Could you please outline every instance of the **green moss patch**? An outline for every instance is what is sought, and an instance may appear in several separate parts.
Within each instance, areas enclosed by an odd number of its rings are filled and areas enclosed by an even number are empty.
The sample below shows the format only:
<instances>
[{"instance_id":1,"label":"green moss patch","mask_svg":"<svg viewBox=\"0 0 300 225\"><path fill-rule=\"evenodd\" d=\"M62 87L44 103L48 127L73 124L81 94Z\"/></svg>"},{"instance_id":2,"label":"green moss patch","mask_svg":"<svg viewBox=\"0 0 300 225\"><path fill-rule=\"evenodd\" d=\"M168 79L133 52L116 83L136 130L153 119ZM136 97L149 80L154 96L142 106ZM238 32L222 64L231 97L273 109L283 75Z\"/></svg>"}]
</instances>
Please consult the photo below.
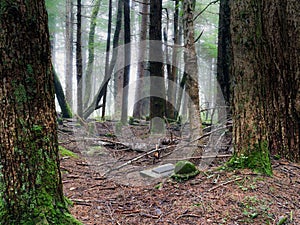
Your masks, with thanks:
<instances>
[{"instance_id":1,"label":"green moss patch","mask_svg":"<svg viewBox=\"0 0 300 225\"><path fill-rule=\"evenodd\" d=\"M269 155L268 145L266 141L264 141L257 144L255 144L253 148L246 151L242 151L245 153L239 154L235 153L233 156L226 165L228 168L239 169L243 169L247 168L252 170L255 172L265 174L271 176L272 174L272 170L271 163Z\"/></svg>"},{"instance_id":2,"label":"green moss patch","mask_svg":"<svg viewBox=\"0 0 300 225\"><path fill-rule=\"evenodd\" d=\"M61 157L68 157L79 158L77 154L67 149L62 146L59 146L59 153Z\"/></svg>"}]
</instances>

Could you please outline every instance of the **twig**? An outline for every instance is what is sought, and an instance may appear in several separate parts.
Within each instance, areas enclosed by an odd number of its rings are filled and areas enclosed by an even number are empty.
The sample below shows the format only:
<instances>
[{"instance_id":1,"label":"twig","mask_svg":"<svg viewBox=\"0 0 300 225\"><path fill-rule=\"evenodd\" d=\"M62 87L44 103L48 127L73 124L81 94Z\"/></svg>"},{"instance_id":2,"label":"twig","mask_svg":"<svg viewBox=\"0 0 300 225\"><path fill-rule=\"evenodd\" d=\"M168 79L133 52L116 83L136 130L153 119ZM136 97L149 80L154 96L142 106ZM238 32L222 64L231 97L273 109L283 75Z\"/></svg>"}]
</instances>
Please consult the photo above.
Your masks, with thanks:
<instances>
[{"instance_id":1,"label":"twig","mask_svg":"<svg viewBox=\"0 0 300 225\"><path fill-rule=\"evenodd\" d=\"M201 159L216 158L225 158L230 157L233 155L231 154L227 154L225 155L215 155L201 156L195 157L179 158L175 158L165 160L167 161L173 161L182 160L197 159Z\"/></svg>"},{"instance_id":2,"label":"twig","mask_svg":"<svg viewBox=\"0 0 300 225\"><path fill-rule=\"evenodd\" d=\"M208 4L208 5L195 16L193 20L194 21L206 10L209 6L218 2L220 1L218 0L214 0L216 1L213 1L209 3Z\"/></svg>"},{"instance_id":3,"label":"twig","mask_svg":"<svg viewBox=\"0 0 300 225\"><path fill-rule=\"evenodd\" d=\"M194 43L196 43L201 37L204 31L203 29L199 36L195 39Z\"/></svg>"},{"instance_id":4,"label":"twig","mask_svg":"<svg viewBox=\"0 0 300 225\"><path fill-rule=\"evenodd\" d=\"M70 199L72 202L78 205L83 205L90 206L94 205L91 203L91 200L75 199Z\"/></svg>"},{"instance_id":5,"label":"twig","mask_svg":"<svg viewBox=\"0 0 300 225\"><path fill-rule=\"evenodd\" d=\"M202 216L201 215L193 214L183 214L181 215L177 217L176 216L176 220L181 218L184 217L192 217L201 218Z\"/></svg>"},{"instance_id":6,"label":"twig","mask_svg":"<svg viewBox=\"0 0 300 225\"><path fill-rule=\"evenodd\" d=\"M144 213L140 213L140 215L146 217L150 218L157 219L160 217L156 215L154 215Z\"/></svg>"},{"instance_id":7,"label":"twig","mask_svg":"<svg viewBox=\"0 0 300 225\"><path fill-rule=\"evenodd\" d=\"M216 189L220 187L228 184L236 181L244 179L242 178L244 177L240 177L238 178L237 178L233 180L228 181L215 186L209 189L208 192L209 192Z\"/></svg>"}]
</instances>

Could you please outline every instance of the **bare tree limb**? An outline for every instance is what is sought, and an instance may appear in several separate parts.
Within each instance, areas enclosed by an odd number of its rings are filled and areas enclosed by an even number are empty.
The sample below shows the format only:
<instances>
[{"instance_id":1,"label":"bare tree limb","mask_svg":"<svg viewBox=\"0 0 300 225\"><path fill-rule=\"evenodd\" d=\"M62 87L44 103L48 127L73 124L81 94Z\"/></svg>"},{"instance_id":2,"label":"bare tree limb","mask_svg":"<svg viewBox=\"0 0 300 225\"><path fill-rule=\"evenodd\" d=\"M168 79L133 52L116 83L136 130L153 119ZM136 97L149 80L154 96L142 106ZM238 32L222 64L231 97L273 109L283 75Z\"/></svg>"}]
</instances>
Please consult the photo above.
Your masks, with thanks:
<instances>
[{"instance_id":1,"label":"bare tree limb","mask_svg":"<svg viewBox=\"0 0 300 225\"><path fill-rule=\"evenodd\" d=\"M205 10L206 12L206 10L210 5L215 4L220 1L218 0L214 0L216 1L213 1L209 3L208 4L208 5L195 16L193 20L195 21Z\"/></svg>"}]
</instances>

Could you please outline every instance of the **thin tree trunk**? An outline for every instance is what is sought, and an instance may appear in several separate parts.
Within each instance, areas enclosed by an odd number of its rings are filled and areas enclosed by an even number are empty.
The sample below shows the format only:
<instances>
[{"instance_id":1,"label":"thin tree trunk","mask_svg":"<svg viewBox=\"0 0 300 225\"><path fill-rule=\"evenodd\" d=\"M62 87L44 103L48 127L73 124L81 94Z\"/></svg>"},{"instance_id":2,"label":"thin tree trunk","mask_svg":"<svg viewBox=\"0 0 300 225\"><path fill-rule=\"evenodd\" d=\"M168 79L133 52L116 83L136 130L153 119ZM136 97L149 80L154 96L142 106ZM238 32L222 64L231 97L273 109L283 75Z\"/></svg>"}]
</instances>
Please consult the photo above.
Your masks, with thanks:
<instances>
[{"instance_id":1,"label":"thin tree trunk","mask_svg":"<svg viewBox=\"0 0 300 225\"><path fill-rule=\"evenodd\" d=\"M118 3L117 15L116 28L113 41L113 54L112 59L110 64L111 74L112 74L115 67L115 72L113 76L114 84L114 96L113 94L114 102L114 119L116 119L120 120L121 116L122 98L123 77L124 73L123 71L124 67L124 57L117 57L119 52L119 41L121 44L124 40L124 35L122 27L123 9L124 9L122 0L119 0ZM123 52L123 48L121 46L121 53Z\"/></svg>"},{"instance_id":2,"label":"thin tree trunk","mask_svg":"<svg viewBox=\"0 0 300 225\"><path fill-rule=\"evenodd\" d=\"M85 84L84 93L84 109L88 106L91 95L92 85L92 77L94 64L95 52L94 54L95 44L95 31L97 23L96 21L100 7L101 0L96 0L93 8L91 17L90 28L88 39L88 57L87 68L85 74L85 79L84 86ZM111 7L108 9L111 10Z\"/></svg>"},{"instance_id":3,"label":"thin tree trunk","mask_svg":"<svg viewBox=\"0 0 300 225\"><path fill-rule=\"evenodd\" d=\"M61 83L57 74L53 66L52 65L52 69L54 78L55 91L58 102L61 109L63 119L64 118L72 118L72 111L66 100Z\"/></svg>"},{"instance_id":4,"label":"thin tree trunk","mask_svg":"<svg viewBox=\"0 0 300 225\"><path fill-rule=\"evenodd\" d=\"M181 77L178 75L177 82L179 83L179 87L175 86L177 87L176 94L176 107L175 107L177 111L178 116L181 109L183 93L186 83L186 74L184 70ZM178 39L179 47L182 43L183 35L182 29L182 26L179 26L178 35ZM178 60L178 66L177 71L179 67L180 69L181 67L181 65ZM176 72L178 73L178 71Z\"/></svg>"},{"instance_id":5,"label":"thin tree trunk","mask_svg":"<svg viewBox=\"0 0 300 225\"><path fill-rule=\"evenodd\" d=\"M171 73L168 79L169 84L168 85L167 97L168 97L167 113L167 117L175 120L178 115L178 111L180 109L176 107L176 103L175 99L176 88L175 83L176 85L176 79L178 71L178 56L179 36L179 24L178 26L179 18L179 5L178 7L179 1L175 0L174 5L175 10L174 13L174 23L173 27L174 37L174 44L172 54L172 60Z\"/></svg>"},{"instance_id":6,"label":"thin tree trunk","mask_svg":"<svg viewBox=\"0 0 300 225\"><path fill-rule=\"evenodd\" d=\"M65 65L65 73L66 87L65 91L66 95L66 100L69 104L71 109L73 108L73 26L74 16L73 9L73 5L72 0L66 0L66 28L65 35L66 33L65 42L65 56L66 60Z\"/></svg>"},{"instance_id":7,"label":"thin tree trunk","mask_svg":"<svg viewBox=\"0 0 300 225\"><path fill-rule=\"evenodd\" d=\"M164 29L163 35L165 46L165 56L166 62L167 80L167 90L166 109L166 114L167 118L174 119L174 105L172 101L173 96L171 97L170 95L172 91L171 91L174 87L175 86L172 78L172 69L170 60L169 56L168 41L168 36L167 38L168 32L168 26L167 24L167 28Z\"/></svg>"},{"instance_id":8,"label":"thin tree trunk","mask_svg":"<svg viewBox=\"0 0 300 225\"><path fill-rule=\"evenodd\" d=\"M76 37L77 35L76 42L76 60L77 80L77 113L79 117L82 117L83 115L83 100L82 96L83 92L82 86L83 88L82 75L82 70L83 72L82 63L82 56L81 37L81 0L77 0L77 30Z\"/></svg>"},{"instance_id":9,"label":"thin tree trunk","mask_svg":"<svg viewBox=\"0 0 300 225\"><path fill-rule=\"evenodd\" d=\"M130 44L130 16L130 1L128 0L123 0L124 4L124 45L125 43L124 50L124 65L123 86L122 107L121 121L124 125L125 124L127 123L128 111L128 89L130 70L131 51Z\"/></svg>"},{"instance_id":10,"label":"thin tree trunk","mask_svg":"<svg viewBox=\"0 0 300 225\"><path fill-rule=\"evenodd\" d=\"M109 4L108 21L107 33L106 50L105 67L105 75L104 79L109 76L109 66L110 48L111 31L112 15L112 0L109 0ZM107 84L104 88L103 99L102 114L102 118L106 117L105 116L106 106L107 86Z\"/></svg>"}]
</instances>

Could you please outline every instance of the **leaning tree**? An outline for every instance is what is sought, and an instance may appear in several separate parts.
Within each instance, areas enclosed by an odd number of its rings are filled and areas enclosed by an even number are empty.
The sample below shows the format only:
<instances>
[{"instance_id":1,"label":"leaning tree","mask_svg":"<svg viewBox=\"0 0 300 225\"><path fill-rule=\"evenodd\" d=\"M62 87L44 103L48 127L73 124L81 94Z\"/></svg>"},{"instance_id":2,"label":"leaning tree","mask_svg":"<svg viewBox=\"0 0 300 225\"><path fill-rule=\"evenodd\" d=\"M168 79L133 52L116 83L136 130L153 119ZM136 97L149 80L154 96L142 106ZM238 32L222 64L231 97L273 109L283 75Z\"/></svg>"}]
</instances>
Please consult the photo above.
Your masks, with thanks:
<instances>
[{"instance_id":1,"label":"leaning tree","mask_svg":"<svg viewBox=\"0 0 300 225\"><path fill-rule=\"evenodd\" d=\"M0 218L0 224L80 224L69 213L64 198L59 166L57 133L54 98L54 86L51 62L50 46L47 19L47 13L45 9L45 1L37 0L9 0L0 2L0 99Z\"/></svg>"},{"instance_id":2,"label":"leaning tree","mask_svg":"<svg viewBox=\"0 0 300 225\"><path fill-rule=\"evenodd\" d=\"M300 0L275 0L271 1L255 0L231 1L231 32L233 56L232 60L233 88L233 103L234 137L236 153L231 162L240 167L252 168L264 173L271 174L270 156L274 155L294 161L300 161L300 54Z\"/></svg>"}]
</instances>

